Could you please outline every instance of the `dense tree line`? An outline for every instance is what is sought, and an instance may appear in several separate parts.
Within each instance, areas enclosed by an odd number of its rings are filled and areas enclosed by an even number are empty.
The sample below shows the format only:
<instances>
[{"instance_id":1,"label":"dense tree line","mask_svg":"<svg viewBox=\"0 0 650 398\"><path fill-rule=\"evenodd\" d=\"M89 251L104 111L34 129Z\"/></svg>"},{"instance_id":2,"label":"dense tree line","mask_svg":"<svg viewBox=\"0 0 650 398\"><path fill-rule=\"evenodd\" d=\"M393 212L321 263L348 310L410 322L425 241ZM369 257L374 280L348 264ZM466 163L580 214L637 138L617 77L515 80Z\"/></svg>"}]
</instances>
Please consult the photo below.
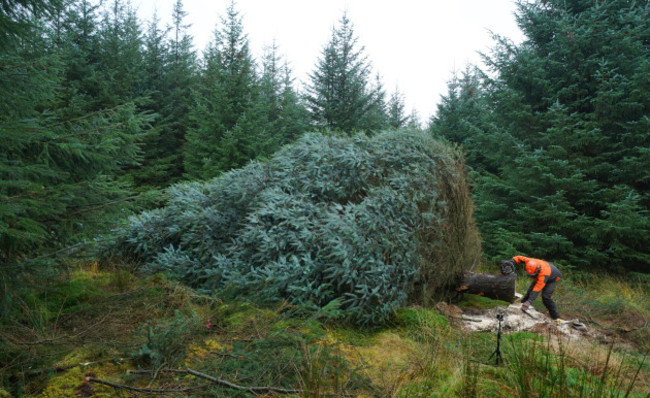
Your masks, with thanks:
<instances>
[{"instance_id":1,"label":"dense tree line","mask_svg":"<svg viewBox=\"0 0 650 398\"><path fill-rule=\"evenodd\" d=\"M72 9L59 2L10 2L25 23L16 23L4 33L0 51L0 133L2 140L0 147L0 259L4 267L27 255L35 254L43 247L55 248L77 241L83 231L97 227L102 221L98 214L114 217L123 208L119 205L131 195L126 170L137 165L140 150L138 145L151 118L135 101L139 82L138 77L128 75L136 66L128 62L115 62L111 70L102 65L113 61L113 52L130 58L133 48L120 39L124 36L136 37L132 16L118 7L106 12L101 25L98 18L91 18L96 9L86 2L79 3ZM4 14L2 19L17 20L10 14Z\"/></svg>"},{"instance_id":2,"label":"dense tree line","mask_svg":"<svg viewBox=\"0 0 650 398\"><path fill-rule=\"evenodd\" d=\"M496 49L484 58L489 70L469 69L453 79L430 125L433 134L461 144L467 152L468 164L473 168L477 216L487 255L497 258L519 252L585 268L650 270L650 118L650 7L647 1L634 2L624 1L551 0L519 3L518 22L527 39L518 46L498 36Z\"/></svg>"},{"instance_id":3,"label":"dense tree line","mask_svg":"<svg viewBox=\"0 0 650 398\"><path fill-rule=\"evenodd\" d=\"M259 60L251 52L243 20L233 2L215 24L213 40L201 54L193 46L181 0L176 1L170 26L162 26L156 15L145 23L139 20L128 1L7 0L0 7L0 264L3 273L26 258L59 251L111 226L130 212L134 198L183 180L212 178L257 158L268 158L284 145L312 130L351 134L417 125L417 114L405 115L403 96L397 91L387 94L356 36L352 22L345 14L334 25L305 87L298 87L275 42ZM527 39L519 46L497 36L495 50L485 57L488 70L470 69L453 79L428 129L435 135L462 144L472 170L477 217L487 255L493 259L521 252L577 266L621 267L647 270L650 262L649 205L649 43L648 2L570 0L521 2L517 19Z\"/></svg>"},{"instance_id":4,"label":"dense tree line","mask_svg":"<svg viewBox=\"0 0 650 398\"><path fill-rule=\"evenodd\" d=\"M171 25L162 27L156 15L144 25L127 1L115 0L108 4L85 0L11 0L0 7L0 87L3 93L0 105L0 131L3 141L0 151L0 247L2 266L16 263L20 258L42 253L46 249L58 249L81 239L88 232L122 217L132 196L182 180L214 177L258 157L266 157L311 129L320 128L349 132L362 130L369 133L388 127L388 110L380 84L370 79L370 66L357 42L351 22L343 16L313 73L330 77L326 80L314 78L313 86L338 87L333 98L315 88L306 98L296 87L293 74L274 43L259 61L252 56L243 23L233 1L216 25L213 40L201 56L194 50L181 0L175 2ZM324 108L339 106L341 98L354 117L342 114L326 119L308 105L313 102ZM395 127L406 123L402 98L396 92L390 120ZM359 69L355 73L340 72Z\"/></svg>"}]
</instances>

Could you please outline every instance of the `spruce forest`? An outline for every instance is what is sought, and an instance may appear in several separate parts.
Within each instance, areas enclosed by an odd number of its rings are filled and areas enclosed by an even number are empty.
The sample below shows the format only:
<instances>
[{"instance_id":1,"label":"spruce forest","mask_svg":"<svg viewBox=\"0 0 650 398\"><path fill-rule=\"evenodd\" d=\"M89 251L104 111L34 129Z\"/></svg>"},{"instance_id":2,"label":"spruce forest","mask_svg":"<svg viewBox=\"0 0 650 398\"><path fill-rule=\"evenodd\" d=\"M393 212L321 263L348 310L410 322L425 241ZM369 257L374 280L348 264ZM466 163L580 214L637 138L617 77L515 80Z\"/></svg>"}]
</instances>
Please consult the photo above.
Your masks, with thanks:
<instances>
[{"instance_id":1,"label":"spruce forest","mask_svg":"<svg viewBox=\"0 0 650 398\"><path fill-rule=\"evenodd\" d=\"M494 47L482 50L483 65L470 65L448 78L447 92L431 105L434 115L427 121L406 110L404 93L386 91L346 12L332 26L307 82L298 83L277 43L256 59L251 51L244 18L233 1L223 10L206 49L196 49L182 0L175 0L170 25L139 19L130 1L2 0L0 4L0 397L263 396L458 397L647 397L650 392L650 299L650 2L621 0L518 0L516 20L525 37L521 44L493 34ZM575 319L588 330L577 338L555 324L519 329L507 325L503 344L504 364L493 367L474 360L490 356L496 329L470 331L463 322L470 315L491 317L515 304L456 291L467 272L498 274L498 263L519 254L555 263L564 274L554 297L564 319ZM529 282L523 267L516 269L518 293L525 293ZM532 304L544 317L546 309L539 299Z\"/></svg>"}]
</instances>

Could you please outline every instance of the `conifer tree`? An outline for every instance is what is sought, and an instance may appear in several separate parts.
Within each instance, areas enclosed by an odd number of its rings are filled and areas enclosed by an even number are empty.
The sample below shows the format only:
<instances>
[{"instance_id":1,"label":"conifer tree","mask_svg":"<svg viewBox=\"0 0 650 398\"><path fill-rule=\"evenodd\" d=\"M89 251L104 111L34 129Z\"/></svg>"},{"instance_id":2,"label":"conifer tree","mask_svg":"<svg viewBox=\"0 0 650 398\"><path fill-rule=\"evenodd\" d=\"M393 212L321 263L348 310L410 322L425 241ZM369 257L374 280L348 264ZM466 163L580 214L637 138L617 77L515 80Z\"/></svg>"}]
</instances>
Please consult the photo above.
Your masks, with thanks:
<instances>
[{"instance_id":1,"label":"conifer tree","mask_svg":"<svg viewBox=\"0 0 650 398\"><path fill-rule=\"evenodd\" d=\"M417 130L419 131L423 129L423 123L419 113L416 109L412 109L407 121L406 127L413 130Z\"/></svg>"},{"instance_id":2,"label":"conifer tree","mask_svg":"<svg viewBox=\"0 0 650 398\"><path fill-rule=\"evenodd\" d=\"M309 124L309 116L300 101L299 96L294 87L294 82L291 71L287 63L278 54L278 48L275 43L265 51L261 64L262 69L259 81L259 85L252 114L256 115L256 125L250 128L260 131L258 143L255 150L256 156L266 156L270 155L284 145L294 140L307 131Z\"/></svg>"},{"instance_id":3,"label":"conifer tree","mask_svg":"<svg viewBox=\"0 0 650 398\"><path fill-rule=\"evenodd\" d=\"M65 77L62 83L64 87L62 100L71 105L66 109L70 112L68 117L75 117L103 108L99 102L102 68L99 57L100 46L99 27L99 6L87 0L83 0L78 2L67 4L63 10L63 29L52 34L58 47L61 51Z\"/></svg>"},{"instance_id":4,"label":"conifer tree","mask_svg":"<svg viewBox=\"0 0 650 398\"><path fill-rule=\"evenodd\" d=\"M408 116L405 115L404 95L396 88L394 92L392 93L388 102L387 107L388 124L392 127L397 129L405 126L408 120Z\"/></svg>"},{"instance_id":5,"label":"conifer tree","mask_svg":"<svg viewBox=\"0 0 650 398\"><path fill-rule=\"evenodd\" d=\"M144 157L142 166L133 172L136 183L144 189L154 187L164 187L181 179L184 173L183 154L186 132L190 125L189 114L192 105L192 91L196 76L196 55L192 47L192 37L187 33L188 25L184 24L185 13L181 0L177 0L174 6L172 18L173 23L171 27L164 29L160 28L156 16L150 23L145 42L145 56L144 85L151 100L146 107L157 115L156 123L144 146Z\"/></svg>"},{"instance_id":6,"label":"conifer tree","mask_svg":"<svg viewBox=\"0 0 650 398\"><path fill-rule=\"evenodd\" d=\"M370 84L371 65L364 53L364 47L358 47L358 38L355 34L353 24L344 12L338 26L332 28L332 34L330 40L324 48L315 69L310 76L311 81L307 89L306 102L313 122L317 127L350 133L360 130L372 131L384 127L385 119L384 99L385 95L381 84Z\"/></svg>"},{"instance_id":7,"label":"conifer tree","mask_svg":"<svg viewBox=\"0 0 650 398\"><path fill-rule=\"evenodd\" d=\"M459 122L471 121L471 129L464 125L456 129L456 134L462 134L471 163L479 164L489 157L491 166L476 182L477 217L486 243L484 247L491 256L499 257L521 252L578 266L648 270L650 265L650 215L649 211L650 129L647 115L650 107L649 70L650 8L644 3L621 1L595 2L551 0L519 3L518 21L527 38L520 46L498 37L496 51L485 60L490 68L484 91L487 99L478 105L482 112L463 110L454 116ZM452 126L454 111L441 115L436 127ZM452 102L465 107L472 104L459 97ZM467 118L470 114L480 114L487 119Z\"/></svg>"},{"instance_id":8,"label":"conifer tree","mask_svg":"<svg viewBox=\"0 0 650 398\"><path fill-rule=\"evenodd\" d=\"M192 38L188 31L190 25L185 23L186 14L181 0L177 0L174 7L172 31L173 37L169 43L170 55L167 71L165 105L161 111L162 120L168 127L163 136L162 147L166 148L166 152L161 163L169 165L166 169L167 177L164 183L169 184L181 179L184 173L183 158L183 149L185 145L187 132L191 126L190 111L193 107L192 92L195 88L197 68L197 56L193 47Z\"/></svg>"},{"instance_id":9,"label":"conifer tree","mask_svg":"<svg viewBox=\"0 0 650 398\"><path fill-rule=\"evenodd\" d=\"M468 166L478 172L487 171L493 173L499 172L500 168L503 163L501 149L504 143L512 143L514 139L505 132L498 129L491 119L491 114L488 110L490 106L490 99L485 87L485 80L480 70L475 67L469 66L460 75L455 74L449 82L447 94L442 96L435 115L431 118L428 129L435 137L446 139L459 145L465 150Z\"/></svg>"},{"instance_id":10,"label":"conifer tree","mask_svg":"<svg viewBox=\"0 0 650 398\"><path fill-rule=\"evenodd\" d=\"M136 162L138 149L137 142L147 119L138 113L132 102L93 112L85 112L78 95L70 95L72 85L65 83L71 71L63 61L69 58L74 47L56 48L57 40L41 27L52 26L51 19L33 14L31 30L19 33L21 39L4 46L0 54L0 86L3 96L0 106L0 134L3 138L3 144L0 148L0 255L0 270L4 279L9 268L48 249L54 250L83 238L91 231L96 232L107 225L108 215L123 212L124 201L130 193L119 177L125 168Z\"/></svg>"},{"instance_id":11,"label":"conifer tree","mask_svg":"<svg viewBox=\"0 0 650 398\"><path fill-rule=\"evenodd\" d=\"M367 111L362 116L358 123L361 126L363 126L363 130L367 131L371 133L384 129L388 126L388 118L386 98L386 93L383 87L383 84L379 75L375 75L374 84L370 85L369 89L373 94L372 100L369 104Z\"/></svg>"},{"instance_id":12,"label":"conifer tree","mask_svg":"<svg viewBox=\"0 0 650 398\"><path fill-rule=\"evenodd\" d=\"M160 109L160 105L164 100L166 84L165 74L168 66L170 55L170 51L168 41L168 30L160 27L160 20L155 12L149 24L144 38L143 65L143 86L147 95L151 97L152 102L156 111Z\"/></svg>"},{"instance_id":13,"label":"conifer tree","mask_svg":"<svg viewBox=\"0 0 650 398\"><path fill-rule=\"evenodd\" d=\"M244 31L241 18L232 1L227 10L226 16L221 18L221 26L215 30L214 40L209 46L204 56L204 63L196 93L196 103L191 114L193 127L188 133L185 157L185 169L187 176L195 178L208 178L218 175L223 171L243 164L254 157L252 149L255 133L244 129L253 102L256 80L254 69L254 62L250 53L248 39Z\"/></svg>"},{"instance_id":14,"label":"conifer tree","mask_svg":"<svg viewBox=\"0 0 650 398\"><path fill-rule=\"evenodd\" d=\"M135 12L128 3L124 4L123 0L114 0L110 10L105 11L102 20L99 31L99 39L98 58L102 68L99 72L99 86L98 105L102 108L110 107L142 96L144 89L142 84L144 67L142 50L143 44L142 33Z\"/></svg>"},{"instance_id":15,"label":"conifer tree","mask_svg":"<svg viewBox=\"0 0 650 398\"><path fill-rule=\"evenodd\" d=\"M6 46L10 46L12 42L26 38L28 33L32 30L35 18L55 15L57 11L61 6L62 0L4 0L0 5L0 49Z\"/></svg>"},{"instance_id":16,"label":"conifer tree","mask_svg":"<svg viewBox=\"0 0 650 398\"><path fill-rule=\"evenodd\" d=\"M111 249L112 254L132 258L141 272L164 273L193 287L208 292L221 292L268 304L280 300L317 309L337 300L344 320L367 325L379 325L390 317L394 309L412 303L426 303L444 294L467 266L466 258L475 258L480 249L473 221L462 156L457 149L422 132L390 131L369 138L362 134L352 137L328 134L306 134L295 143L285 146L264 162L255 161L205 182L194 181L175 185L167 190L168 203L163 207L132 217Z\"/></svg>"},{"instance_id":17,"label":"conifer tree","mask_svg":"<svg viewBox=\"0 0 650 398\"><path fill-rule=\"evenodd\" d=\"M160 27L160 21L156 12L149 23L144 38L142 82L143 94L149 98L144 107L156 115L156 120L143 143L143 159L139 166L131 171L134 181L140 189L147 190L160 185L164 185L168 178L169 166L166 158L170 150L163 144L167 126L164 121L163 109L168 97L167 79L170 51L168 44L168 36L169 30Z\"/></svg>"},{"instance_id":18,"label":"conifer tree","mask_svg":"<svg viewBox=\"0 0 650 398\"><path fill-rule=\"evenodd\" d=\"M282 80L282 89L280 93L280 117L282 121L279 132L281 139L280 141L282 145L292 142L304 134L309 131L310 119L309 114L301 98L299 90L295 86L295 80L286 59L282 71L283 75Z\"/></svg>"}]
</instances>

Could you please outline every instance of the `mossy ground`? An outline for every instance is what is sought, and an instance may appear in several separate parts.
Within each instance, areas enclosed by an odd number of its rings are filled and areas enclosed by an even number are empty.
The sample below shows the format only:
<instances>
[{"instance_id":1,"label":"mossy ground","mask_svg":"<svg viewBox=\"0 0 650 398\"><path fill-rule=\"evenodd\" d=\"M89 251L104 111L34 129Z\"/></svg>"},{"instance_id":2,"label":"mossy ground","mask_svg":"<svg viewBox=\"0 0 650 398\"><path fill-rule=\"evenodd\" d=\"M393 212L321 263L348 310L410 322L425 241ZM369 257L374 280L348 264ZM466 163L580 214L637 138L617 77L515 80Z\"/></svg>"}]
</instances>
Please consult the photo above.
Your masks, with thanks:
<instances>
[{"instance_id":1,"label":"mossy ground","mask_svg":"<svg viewBox=\"0 0 650 398\"><path fill-rule=\"evenodd\" d=\"M636 320L623 317L617 325L614 312L633 310L645 317L649 313L645 285L610 277L611 284L568 279L556 296L559 306L570 314L584 308L590 309L595 325L603 325L614 342L570 341L527 332L504 334L501 347L504 363L498 367L483 364L495 349L496 334L462 332L455 323L431 308L402 308L381 328L361 329L323 317L309 316L284 302L264 309L250 303L228 302L199 294L160 275L141 279L121 270L102 271L95 265L79 268L67 278L24 296L14 321L3 327L0 349L2 388L15 396L41 397L116 396L116 389L86 380L91 377L140 388L150 387L173 390L207 382L187 375L163 370L190 368L244 386L269 386L310 391L299 396L317 396L328 393L343 393L361 397L534 396L542 391L549 396L625 396L646 397L649 391L650 359L641 365L648 335L648 327L633 330ZM203 388L170 396L249 396L245 393L213 384ZM507 303L466 295L459 305L475 309L487 309ZM530 380L528 370L534 368L539 380ZM125 397L145 394L118 390ZM138 369L152 372L128 373ZM0 389L0 397L9 395Z\"/></svg>"},{"instance_id":2,"label":"mossy ground","mask_svg":"<svg viewBox=\"0 0 650 398\"><path fill-rule=\"evenodd\" d=\"M461 300L458 304L462 308L466 308L477 309L481 310L495 308L501 306L508 306L510 303L500 300L494 300L486 297L470 294L464 294Z\"/></svg>"}]
</instances>

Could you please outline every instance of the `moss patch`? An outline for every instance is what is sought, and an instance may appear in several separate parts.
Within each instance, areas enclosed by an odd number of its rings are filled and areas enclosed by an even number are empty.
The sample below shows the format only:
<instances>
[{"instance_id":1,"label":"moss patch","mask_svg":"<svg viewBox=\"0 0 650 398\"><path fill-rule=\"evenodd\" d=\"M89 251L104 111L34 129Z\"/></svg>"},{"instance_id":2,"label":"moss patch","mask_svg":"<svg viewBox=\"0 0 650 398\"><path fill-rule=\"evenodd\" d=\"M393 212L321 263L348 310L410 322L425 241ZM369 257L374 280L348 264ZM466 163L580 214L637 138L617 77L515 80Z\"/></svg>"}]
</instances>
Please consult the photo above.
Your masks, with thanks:
<instances>
[{"instance_id":1,"label":"moss patch","mask_svg":"<svg viewBox=\"0 0 650 398\"><path fill-rule=\"evenodd\" d=\"M205 339L202 343L196 344L188 344L187 355L185 362L186 367L192 367L208 359L222 354L225 355L230 355L227 353L233 349L232 345L223 343L213 339Z\"/></svg>"},{"instance_id":2,"label":"moss patch","mask_svg":"<svg viewBox=\"0 0 650 398\"><path fill-rule=\"evenodd\" d=\"M116 375L123 375L127 368L127 365L115 365L109 362L104 364L93 365L86 367L76 367L61 373L49 379L48 383L41 393L36 395L32 395L32 397L45 398L54 398L88 396L100 398L106 398L113 397L117 394L113 388L100 384L87 382L85 377L95 377L101 379L113 378ZM117 382L123 383L122 380Z\"/></svg>"},{"instance_id":3,"label":"moss patch","mask_svg":"<svg viewBox=\"0 0 650 398\"><path fill-rule=\"evenodd\" d=\"M272 310L262 309L251 304L247 304L235 305L230 308L225 308L223 309L226 313L224 321L227 326L237 329L247 329L259 323L264 323L266 324L271 323L278 318L278 314Z\"/></svg>"},{"instance_id":4,"label":"moss patch","mask_svg":"<svg viewBox=\"0 0 650 398\"><path fill-rule=\"evenodd\" d=\"M464 294L462 300L457 305L462 308L475 309L490 309L501 306L507 306L511 304L507 302L500 300L494 300L486 297L470 294Z\"/></svg>"},{"instance_id":5,"label":"moss patch","mask_svg":"<svg viewBox=\"0 0 650 398\"><path fill-rule=\"evenodd\" d=\"M379 329L367 330L359 329L348 327L335 327L332 332L337 340L342 343L351 345L356 346L367 346L372 345L376 336L383 331Z\"/></svg>"},{"instance_id":6,"label":"moss patch","mask_svg":"<svg viewBox=\"0 0 650 398\"><path fill-rule=\"evenodd\" d=\"M400 308L395 313L392 320L395 325L409 329L411 328L424 327L438 329L449 329L449 322L447 318L436 311L432 309L416 308Z\"/></svg>"}]
</instances>

